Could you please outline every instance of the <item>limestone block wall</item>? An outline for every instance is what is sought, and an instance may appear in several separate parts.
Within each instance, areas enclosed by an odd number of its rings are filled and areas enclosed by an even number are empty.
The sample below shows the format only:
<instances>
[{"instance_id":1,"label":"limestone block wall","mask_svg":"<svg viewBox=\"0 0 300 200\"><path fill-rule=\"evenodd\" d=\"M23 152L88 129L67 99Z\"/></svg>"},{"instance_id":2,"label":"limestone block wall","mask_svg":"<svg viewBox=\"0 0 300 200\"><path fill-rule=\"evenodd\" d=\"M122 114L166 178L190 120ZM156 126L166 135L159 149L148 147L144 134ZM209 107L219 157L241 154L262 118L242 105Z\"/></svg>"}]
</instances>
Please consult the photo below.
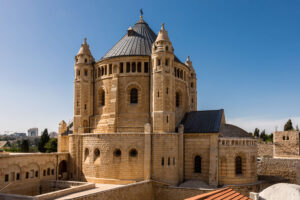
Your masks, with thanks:
<instances>
[{"instance_id":1,"label":"limestone block wall","mask_svg":"<svg viewBox=\"0 0 300 200\"><path fill-rule=\"evenodd\" d=\"M272 158L273 156L273 144L271 143L259 143L257 144L258 150L258 157L267 157Z\"/></svg>"},{"instance_id":2,"label":"limestone block wall","mask_svg":"<svg viewBox=\"0 0 300 200\"><path fill-rule=\"evenodd\" d=\"M299 143L300 138L299 135L300 135L299 131L283 131L279 132L275 132L274 135L274 157L299 157L300 159L300 141Z\"/></svg>"},{"instance_id":3,"label":"limestone block wall","mask_svg":"<svg viewBox=\"0 0 300 200\"><path fill-rule=\"evenodd\" d=\"M300 166L300 159L279 158L278 158L263 158L257 165L257 173L258 175L267 176L271 176L280 177L286 179L291 183L293 183L300 184L300 183L297 179L297 166Z\"/></svg>"},{"instance_id":4,"label":"limestone block wall","mask_svg":"<svg viewBox=\"0 0 300 200\"><path fill-rule=\"evenodd\" d=\"M69 139L68 135L63 135L59 134L58 137L58 152L69 152Z\"/></svg>"},{"instance_id":5,"label":"limestone block wall","mask_svg":"<svg viewBox=\"0 0 300 200\"><path fill-rule=\"evenodd\" d=\"M179 168L180 160L182 157L179 153L179 147L180 141L179 139L180 135L176 133L153 133L152 136L152 158L151 156L152 162L152 171L151 175L153 180L157 180L171 184L178 184L180 179L179 175L179 171L182 167Z\"/></svg>"},{"instance_id":6,"label":"limestone block wall","mask_svg":"<svg viewBox=\"0 0 300 200\"><path fill-rule=\"evenodd\" d=\"M63 160L68 161L68 153L15 153L11 154L0 155L0 187L2 193L7 193L22 194L29 195L36 194L38 187L31 187L35 185L38 185L41 180L52 180L58 178L59 170L59 165Z\"/></svg>"},{"instance_id":7,"label":"limestone block wall","mask_svg":"<svg viewBox=\"0 0 300 200\"><path fill-rule=\"evenodd\" d=\"M112 134L87 134L81 135L82 141L82 147L78 156L81 157L82 163L82 180L90 180L94 182L100 182L101 179L106 179L137 180L144 180L144 133L125 133L119 134L116 133Z\"/></svg>"},{"instance_id":8,"label":"limestone block wall","mask_svg":"<svg viewBox=\"0 0 300 200\"><path fill-rule=\"evenodd\" d=\"M256 170L257 146L257 141L254 139L230 138L220 138L219 141L219 184L223 185L228 184L242 184L253 183L257 181ZM237 175L236 170L236 158L238 155L242 161L242 173Z\"/></svg>"},{"instance_id":9,"label":"limestone block wall","mask_svg":"<svg viewBox=\"0 0 300 200\"><path fill-rule=\"evenodd\" d=\"M208 134L184 134L184 169L184 173L185 180L190 180L194 179L201 180L207 183L208 185L209 181L209 177L210 159L210 135ZM200 156L201 160L201 172L195 172L195 158L196 156Z\"/></svg>"}]
</instances>

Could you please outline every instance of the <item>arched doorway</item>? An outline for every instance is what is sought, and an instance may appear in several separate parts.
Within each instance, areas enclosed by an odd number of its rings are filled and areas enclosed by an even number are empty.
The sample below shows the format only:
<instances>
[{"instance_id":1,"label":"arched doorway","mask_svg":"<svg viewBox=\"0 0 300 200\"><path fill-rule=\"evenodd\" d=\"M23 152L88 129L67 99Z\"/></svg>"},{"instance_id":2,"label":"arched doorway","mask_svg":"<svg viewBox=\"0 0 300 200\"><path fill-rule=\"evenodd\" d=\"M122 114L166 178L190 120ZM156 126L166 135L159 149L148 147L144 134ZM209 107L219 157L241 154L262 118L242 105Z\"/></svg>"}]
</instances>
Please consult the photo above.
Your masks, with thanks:
<instances>
[{"instance_id":1,"label":"arched doorway","mask_svg":"<svg viewBox=\"0 0 300 200\"><path fill-rule=\"evenodd\" d=\"M68 179L67 168L67 164L66 160L62 160L59 164L59 177L57 177L61 180L66 180Z\"/></svg>"}]
</instances>

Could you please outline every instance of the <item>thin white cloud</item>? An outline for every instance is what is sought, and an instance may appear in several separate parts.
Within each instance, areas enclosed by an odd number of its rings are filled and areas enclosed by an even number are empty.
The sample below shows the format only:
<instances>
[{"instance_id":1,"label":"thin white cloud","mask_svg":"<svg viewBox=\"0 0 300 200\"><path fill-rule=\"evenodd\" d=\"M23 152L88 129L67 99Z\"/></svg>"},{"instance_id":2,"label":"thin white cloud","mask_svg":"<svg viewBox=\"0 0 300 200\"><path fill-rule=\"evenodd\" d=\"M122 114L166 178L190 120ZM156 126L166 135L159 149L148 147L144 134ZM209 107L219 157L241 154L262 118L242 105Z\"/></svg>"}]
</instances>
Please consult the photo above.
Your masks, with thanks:
<instances>
[{"instance_id":1,"label":"thin white cloud","mask_svg":"<svg viewBox=\"0 0 300 200\"><path fill-rule=\"evenodd\" d=\"M249 132L253 132L255 128L259 128L261 131L265 129L266 131L266 133L272 133L277 129L278 131L282 131L285 123L286 123L288 119L291 119L294 127L295 129L296 125L300 126L300 117L290 117L292 118L273 119L266 119L242 118L238 118L226 119L227 123L235 125L240 127Z\"/></svg>"}]
</instances>

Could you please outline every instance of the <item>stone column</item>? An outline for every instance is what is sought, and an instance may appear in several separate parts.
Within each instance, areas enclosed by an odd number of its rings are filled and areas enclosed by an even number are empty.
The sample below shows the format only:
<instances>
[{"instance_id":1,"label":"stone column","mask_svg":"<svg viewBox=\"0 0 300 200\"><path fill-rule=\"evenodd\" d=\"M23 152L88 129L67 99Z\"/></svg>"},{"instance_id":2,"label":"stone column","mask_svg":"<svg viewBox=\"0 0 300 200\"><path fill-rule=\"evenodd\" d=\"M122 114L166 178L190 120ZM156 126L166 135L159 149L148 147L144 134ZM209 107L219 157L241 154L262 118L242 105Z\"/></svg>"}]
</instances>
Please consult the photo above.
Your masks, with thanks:
<instances>
[{"instance_id":1,"label":"stone column","mask_svg":"<svg viewBox=\"0 0 300 200\"><path fill-rule=\"evenodd\" d=\"M218 134L211 134L210 139L210 158L209 175L209 185L217 187L218 185Z\"/></svg>"},{"instance_id":2,"label":"stone column","mask_svg":"<svg viewBox=\"0 0 300 200\"><path fill-rule=\"evenodd\" d=\"M144 126L144 160L144 180L148 180L151 179L151 127L150 123L146 123Z\"/></svg>"}]
</instances>

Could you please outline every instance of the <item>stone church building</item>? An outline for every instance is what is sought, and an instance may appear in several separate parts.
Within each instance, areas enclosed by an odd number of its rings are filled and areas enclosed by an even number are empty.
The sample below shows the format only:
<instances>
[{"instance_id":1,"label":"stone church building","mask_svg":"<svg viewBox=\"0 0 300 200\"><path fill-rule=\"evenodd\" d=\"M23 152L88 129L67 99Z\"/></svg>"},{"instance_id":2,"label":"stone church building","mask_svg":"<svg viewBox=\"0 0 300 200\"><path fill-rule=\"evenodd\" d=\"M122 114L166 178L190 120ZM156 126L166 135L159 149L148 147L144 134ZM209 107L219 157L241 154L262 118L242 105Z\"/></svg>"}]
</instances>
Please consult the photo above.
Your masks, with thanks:
<instances>
[{"instance_id":1,"label":"stone church building","mask_svg":"<svg viewBox=\"0 0 300 200\"><path fill-rule=\"evenodd\" d=\"M85 38L78 53L75 57L74 98L74 116L72 124L66 124L63 120L59 125L58 148L59 152L68 152L70 156L68 167L68 179L100 183L131 183L143 180L154 180L174 185L178 185L189 180L199 180L211 186L216 186L228 184L245 184L257 182L256 169L257 143L250 134L238 127L226 123L224 110L197 110L197 80L195 70L189 57L183 62L174 54L175 50L163 23L157 36L141 16L139 20L133 27L129 27L123 37L99 60L95 60Z\"/></svg>"}]
</instances>

